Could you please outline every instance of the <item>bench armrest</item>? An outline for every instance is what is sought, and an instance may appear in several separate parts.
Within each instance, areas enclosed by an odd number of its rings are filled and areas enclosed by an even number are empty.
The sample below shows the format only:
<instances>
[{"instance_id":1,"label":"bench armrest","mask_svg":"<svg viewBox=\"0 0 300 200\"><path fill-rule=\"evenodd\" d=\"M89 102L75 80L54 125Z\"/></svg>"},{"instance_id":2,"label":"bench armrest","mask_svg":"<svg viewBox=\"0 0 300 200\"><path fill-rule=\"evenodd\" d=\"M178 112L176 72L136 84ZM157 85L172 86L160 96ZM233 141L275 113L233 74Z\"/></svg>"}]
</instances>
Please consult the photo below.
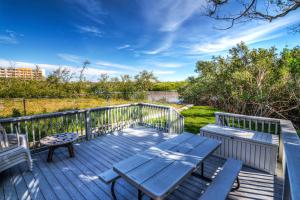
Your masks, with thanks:
<instances>
[{"instance_id":1,"label":"bench armrest","mask_svg":"<svg viewBox=\"0 0 300 200\"><path fill-rule=\"evenodd\" d=\"M13 143L11 144L15 144L19 146L23 146L24 148L28 149L28 147L27 138L25 134L18 134L18 135L13 133L11 134L7 134L7 137L10 144Z\"/></svg>"}]
</instances>

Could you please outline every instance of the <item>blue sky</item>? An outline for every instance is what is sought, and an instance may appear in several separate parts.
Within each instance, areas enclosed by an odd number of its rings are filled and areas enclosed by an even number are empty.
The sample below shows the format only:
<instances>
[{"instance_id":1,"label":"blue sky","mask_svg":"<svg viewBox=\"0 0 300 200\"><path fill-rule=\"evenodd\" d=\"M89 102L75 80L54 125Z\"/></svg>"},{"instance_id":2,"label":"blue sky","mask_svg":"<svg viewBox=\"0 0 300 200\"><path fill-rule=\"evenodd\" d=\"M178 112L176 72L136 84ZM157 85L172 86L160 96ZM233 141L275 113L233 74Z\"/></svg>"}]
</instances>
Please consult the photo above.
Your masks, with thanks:
<instances>
[{"instance_id":1,"label":"blue sky","mask_svg":"<svg viewBox=\"0 0 300 200\"><path fill-rule=\"evenodd\" d=\"M101 73L105 73L111 76L118 76L122 74L134 75L144 69L152 71L162 81L173 81L182 80L194 74L195 65L196 61L210 59L212 55L225 55L228 49L241 41L245 42L252 47L269 47L275 45L280 49L286 46L293 47L299 44L300 34L291 34L288 27L300 22L300 10L294 12L283 18L270 23L266 22L253 22L238 25L229 30L223 31L214 28L223 25L202 15L206 4L205 0L85 0L29 0L25 1L15 0L0 0L0 65L5 66L13 65L17 67L34 67L36 63L48 73L59 66L67 67L74 72L78 72L82 62L87 58L91 63L85 75L88 79L94 81L98 79ZM236 9L233 3L230 8Z\"/></svg>"}]
</instances>

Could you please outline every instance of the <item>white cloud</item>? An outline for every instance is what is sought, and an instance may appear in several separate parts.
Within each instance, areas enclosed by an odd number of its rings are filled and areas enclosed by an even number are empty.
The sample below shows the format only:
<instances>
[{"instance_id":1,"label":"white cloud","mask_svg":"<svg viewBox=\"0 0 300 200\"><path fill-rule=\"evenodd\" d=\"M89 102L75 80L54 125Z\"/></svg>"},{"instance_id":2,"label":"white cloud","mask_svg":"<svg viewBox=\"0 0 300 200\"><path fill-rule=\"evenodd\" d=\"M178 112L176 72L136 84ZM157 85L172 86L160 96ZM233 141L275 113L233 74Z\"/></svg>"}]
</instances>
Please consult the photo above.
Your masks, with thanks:
<instances>
[{"instance_id":1,"label":"white cloud","mask_svg":"<svg viewBox=\"0 0 300 200\"><path fill-rule=\"evenodd\" d=\"M36 63L17 61L12 61L4 59L0 59L0 66L6 67L27 68L33 68L33 69L38 65L41 69L45 69L48 74L59 67L65 68L69 69L71 73L75 73L77 76L80 72L81 68L75 67L77 66L65 65L58 65L48 64ZM100 74L105 74L112 75L120 73L114 70L107 70L99 69L91 67L88 67L85 72L85 74L89 80L97 80Z\"/></svg>"},{"instance_id":2,"label":"white cloud","mask_svg":"<svg viewBox=\"0 0 300 200\"><path fill-rule=\"evenodd\" d=\"M125 70L133 71L137 71L139 70L135 68L130 66L116 63L113 63L105 61L98 61L97 60L96 65L104 67L111 67L120 69Z\"/></svg>"},{"instance_id":3,"label":"white cloud","mask_svg":"<svg viewBox=\"0 0 300 200\"><path fill-rule=\"evenodd\" d=\"M68 0L71 5L77 5L78 10L82 15L90 20L99 24L103 24L102 17L102 16L107 14L103 9L101 3L101 1L95 0Z\"/></svg>"},{"instance_id":4,"label":"white cloud","mask_svg":"<svg viewBox=\"0 0 300 200\"><path fill-rule=\"evenodd\" d=\"M103 32L98 29L97 27L91 26L76 26L78 29L80 33L88 33L92 35L97 37L101 37L103 36Z\"/></svg>"},{"instance_id":5,"label":"white cloud","mask_svg":"<svg viewBox=\"0 0 300 200\"><path fill-rule=\"evenodd\" d=\"M202 42L198 44L190 46L191 50L191 54L211 53L223 51L228 49L234 46L242 41L248 44L251 44L263 41L274 39L280 37L285 33L281 33L271 34L282 28L286 27L298 21L298 17L292 16L280 19L271 23L267 22L252 28L243 29L232 29L235 30L231 33L226 32L226 35L219 36L217 39L211 38L207 41Z\"/></svg>"},{"instance_id":6,"label":"white cloud","mask_svg":"<svg viewBox=\"0 0 300 200\"><path fill-rule=\"evenodd\" d=\"M140 1L140 3L146 18L150 24L158 25L160 31L167 32L173 32L177 30L183 23L195 14L200 12L207 4L207 1L203 0L169 0L161 1L158 3L155 1L151 1Z\"/></svg>"},{"instance_id":7,"label":"white cloud","mask_svg":"<svg viewBox=\"0 0 300 200\"><path fill-rule=\"evenodd\" d=\"M151 62L148 64L153 65L157 67L170 68L178 68L183 67L183 64L182 63L178 63L164 62Z\"/></svg>"},{"instance_id":8,"label":"white cloud","mask_svg":"<svg viewBox=\"0 0 300 200\"><path fill-rule=\"evenodd\" d=\"M1 43L4 44L16 44L18 43L17 36L18 35L23 36L19 34L18 34L15 32L11 30L5 30L5 34L0 35L0 45Z\"/></svg>"},{"instance_id":9,"label":"white cloud","mask_svg":"<svg viewBox=\"0 0 300 200\"><path fill-rule=\"evenodd\" d=\"M75 63L79 63L83 60L82 59L81 57L76 55L63 53L59 53L58 55L57 53L57 56L64 60Z\"/></svg>"},{"instance_id":10,"label":"white cloud","mask_svg":"<svg viewBox=\"0 0 300 200\"><path fill-rule=\"evenodd\" d=\"M153 50L151 50L143 51L142 53L150 55L155 55L166 51L171 47L173 43L175 38L175 34L170 34L172 35L168 35L165 40L161 43L158 45L160 46Z\"/></svg>"},{"instance_id":11,"label":"white cloud","mask_svg":"<svg viewBox=\"0 0 300 200\"><path fill-rule=\"evenodd\" d=\"M156 75L167 75L174 74L177 72L175 71L171 71L157 70L153 70L153 73Z\"/></svg>"},{"instance_id":12,"label":"white cloud","mask_svg":"<svg viewBox=\"0 0 300 200\"><path fill-rule=\"evenodd\" d=\"M130 44L127 44L117 47L118 50L126 49L132 46L128 45Z\"/></svg>"}]
</instances>

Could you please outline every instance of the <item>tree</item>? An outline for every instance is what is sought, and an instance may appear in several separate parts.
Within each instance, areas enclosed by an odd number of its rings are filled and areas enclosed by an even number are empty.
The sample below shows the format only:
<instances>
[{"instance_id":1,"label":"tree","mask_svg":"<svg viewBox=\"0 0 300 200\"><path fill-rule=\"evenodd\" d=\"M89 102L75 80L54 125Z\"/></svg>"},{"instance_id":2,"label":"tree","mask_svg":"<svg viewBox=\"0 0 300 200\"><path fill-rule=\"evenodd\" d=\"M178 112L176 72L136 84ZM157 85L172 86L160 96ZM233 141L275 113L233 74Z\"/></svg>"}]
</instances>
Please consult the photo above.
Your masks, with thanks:
<instances>
[{"instance_id":1,"label":"tree","mask_svg":"<svg viewBox=\"0 0 300 200\"><path fill-rule=\"evenodd\" d=\"M146 70L144 70L138 73L135 77L136 86L139 91L147 91L151 90L155 82L157 82L157 77L154 76L153 72L149 72Z\"/></svg>"},{"instance_id":2,"label":"tree","mask_svg":"<svg viewBox=\"0 0 300 200\"><path fill-rule=\"evenodd\" d=\"M126 99L130 99L135 91L135 87L133 82L130 76L131 75L121 75L121 79L119 87L119 89L122 94L122 98Z\"/></svg>"},{"instance_id":3,"label":"tree","mask_svg":"<svg viewBox=\"0 0 300 200\"><path fill-rule=\"evenodd\" d=\"M111 85L109 81L109 76L106 74L101 74L98 82L91 87L91 90L93 94L103 98L108 99L112 96L110 96L111 90Z\"/></svg>"},{"instance_id":4,"label":"tree","mask_svg":"<svg viewBox=\"0 0 300 200\"><path fill-rule=\"evenodd\" d=\"M266 20L270 22L276 19L283 17L287 15L291 12L299 9L300 5L300 0L247 0L235 1L240 3L235 7L238 12L232 13L225 10L228 10L227 6L231 3L229 0L210 0L207 9L207 15L217 20L222 20L228 22L228 25L224 28L220 29L228 29L232 27L237 23L245 22L251 20ZM294 27L294 31L300 31L300 24Z\"/></svg>"},{"instance_id":5,"label":"tree","mask_svg":"<svg viewBox=\"0 0 300 200\"><path fill-rule=\"evenodd\" d=\"M85 80L84 73L88 66L89 65L91 64L89 60L85 60L82 64L82 67L80 71L79 80L81 82Z\"/></svg>"},{"instance_id":6,"label":"tree","mask_svg":"<svg viewBox=\"0 0 300 200\"><path fill-rule=\"evenodd\" d=\"M47 78L48 81L52 83L66 83L70 81L74 76L74 73L70 73L72 72L70 70L66 68L59 67L53 71L52 72Z\"/></svg>"},{"instance_id":7,"label":"tree","mask_svg":"<svg viewBox=\"0 0 300 200\"><path fill-rule=\"evenodd\" d=\"M187 80L188 84L179 91L182 99L186 102L197 104L208 104L219 108L225 111L230 112L280 118L284 118L292 120L296 125L300 126L300 47L296 47L292 49L284 49L278 56L276 48L273 47L268 49L261 48L257 49L249 49L243 42L235 47L229 50L229 54L226 58L221 56L213 57L211 61L198 61L196 65L196 72L198 72L198 76Z\"/></svg>"}]
</instances>

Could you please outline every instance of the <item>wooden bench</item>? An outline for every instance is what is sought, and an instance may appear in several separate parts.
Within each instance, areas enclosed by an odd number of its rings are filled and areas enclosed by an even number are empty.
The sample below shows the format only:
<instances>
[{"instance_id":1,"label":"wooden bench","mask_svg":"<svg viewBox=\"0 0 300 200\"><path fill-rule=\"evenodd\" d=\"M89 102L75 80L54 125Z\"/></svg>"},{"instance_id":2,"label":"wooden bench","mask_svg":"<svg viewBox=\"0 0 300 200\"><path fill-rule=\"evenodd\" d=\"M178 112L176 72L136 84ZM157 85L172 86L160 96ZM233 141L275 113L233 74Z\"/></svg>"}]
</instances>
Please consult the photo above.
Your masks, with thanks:
<instances>
[{"instance_id":1,"label":"wooden bench","mask_svg":"<svg viewBox=\"0 0 300 200\"><path fill-rule=\"evenodd\" d=\"M115 200L116 200L116 196L114 191L115 181L119 178L120 178L119 174L118 174L112 169L110 169L104 172L99 175L99 179L106 184L110 184L111 182L111 190L112 198Z\"/></svg>"},{"instance_id":2,"label":"wooden bench","mask_svg":"<svg viewBox=\"0 0 300 200\"><path fill-rule=\"evenodd\" d=\"M238 175L242 167L242 161L238 160L230 159L228 159L225 164L224 164L222 169L212 181L208 188L203 193L198 200L208 200L212 199L217 200L225 200L230 191L238 189L240 184L239 182ZM235 180L237 180L237 187L233 188L232 187L233 183L234 184Z\"/></svg>"}]
</instances>

